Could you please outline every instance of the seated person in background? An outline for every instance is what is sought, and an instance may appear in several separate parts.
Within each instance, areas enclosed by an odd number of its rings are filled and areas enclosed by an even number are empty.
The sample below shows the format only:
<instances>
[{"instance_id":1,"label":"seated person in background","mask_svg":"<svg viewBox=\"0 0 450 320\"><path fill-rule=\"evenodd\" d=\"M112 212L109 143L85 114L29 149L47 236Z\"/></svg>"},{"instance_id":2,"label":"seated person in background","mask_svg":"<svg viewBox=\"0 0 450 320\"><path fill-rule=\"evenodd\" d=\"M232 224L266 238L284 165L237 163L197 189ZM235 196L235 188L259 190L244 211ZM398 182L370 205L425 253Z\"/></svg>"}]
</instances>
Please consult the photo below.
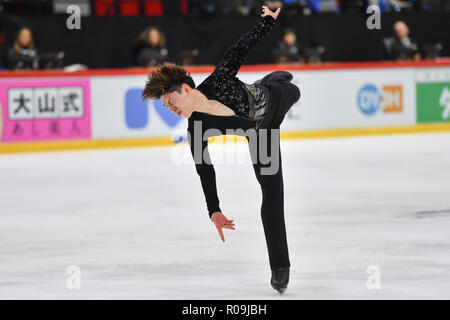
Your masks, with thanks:
<instances>
[{"instance_id":1,"label":"seated person in background","mask_svg":"<svg viewBox=\"0 0 450 320\"><path fill-rule=\"evenodd\" d=\"M277 8L282 7L283 3L283 1L275 0L271 0L267 2L267 5L270 10L276 9Z\"/></svg>"},{"instance_id":2,"label":"seated person in background","mask_svg":"<svg viewBox=\"0 0 450 320\"><path fill-rule=\"evenodd\" d=\"M295 33L292 29L286 28L283 32L283 37L282 41L279 41L276 48L274 48L273 53L274 59L276 63L297 62L303 62L304 60L302 52L300 46L297 42L297 37Z\"/></svg>"},{"instance_id":3,"label":"seated person in background","mask_svg":"<svg viewBox=\"0 0 450 320\"><path fill-rule=\"evenodd\" d=\"M413 38L408 35L410 31L408 26L402 21L397 21L394 25L393 29L395 33L395 40L391 48L391 58L395 60L402 60L413 59L417 61L421 59L419 52L419 48L417 42Z\"/></svg>"},{"instance_id":4,"label":"seated person in background","mask_svg":"<svg viewBox=\"0 0 450 320\"><path fill-rule=\"evenodd\" d=\"M296 18L300 15L311 15L313 7L313 3L309 0L286 0L276 1L272 0L267 4L269 8L283 7L285 11L285 15L292 18Z\"/></svg>"},{"instance_id":5,"label":"seated person in background","mask_svg":"<svg viewBox=\"0 0 450 320\"><path fill-rule=\"evenodd\" d=\"M33 69L37 68L38 64L38 52L34 45L32 33L30 28L26 27L22 27L18 32L16 38L14 46L9 50L8 57L9 67L12 69Z\"/></svg>"},{"instance_id":6,"label":"seated person in background","mask_svg":"<svg viewBox=\"0 0 450 320\"><path fill-rule=\"evenodd\" d=\"M139 37L135 42L133 46L133 62L135 66L147 67L152 66L158 65L167 60L168 51L165 46L165 39L164 35L160 29L156 27L152 26L144 30Z\"/></svg>"}]
</instances>

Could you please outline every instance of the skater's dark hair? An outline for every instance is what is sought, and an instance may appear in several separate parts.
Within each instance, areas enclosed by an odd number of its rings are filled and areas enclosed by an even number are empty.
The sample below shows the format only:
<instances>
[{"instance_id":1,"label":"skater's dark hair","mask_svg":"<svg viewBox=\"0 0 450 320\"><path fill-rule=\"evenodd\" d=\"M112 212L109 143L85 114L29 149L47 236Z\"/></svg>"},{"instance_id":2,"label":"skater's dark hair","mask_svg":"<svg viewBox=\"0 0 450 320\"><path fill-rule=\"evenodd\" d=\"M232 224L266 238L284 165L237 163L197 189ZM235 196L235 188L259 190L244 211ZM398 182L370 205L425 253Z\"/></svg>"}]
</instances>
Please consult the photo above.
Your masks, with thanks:
<instances>
[{"instance_id":1,"label":"skater's dark hair","mask_svg":"<svg viewBox=\"0 0 450 320\"><path fill-rule=\"evenodd\" d=\"M181 93L181 85L185 83L191 87L191 88L195 88L195 84L192 78L188 72L182 67L176 64L166 62L149 74L145 87L141 95L143 100L146 101L152 99L159 99L162 95L176 91Z\"/></svg>"}]
</instances>

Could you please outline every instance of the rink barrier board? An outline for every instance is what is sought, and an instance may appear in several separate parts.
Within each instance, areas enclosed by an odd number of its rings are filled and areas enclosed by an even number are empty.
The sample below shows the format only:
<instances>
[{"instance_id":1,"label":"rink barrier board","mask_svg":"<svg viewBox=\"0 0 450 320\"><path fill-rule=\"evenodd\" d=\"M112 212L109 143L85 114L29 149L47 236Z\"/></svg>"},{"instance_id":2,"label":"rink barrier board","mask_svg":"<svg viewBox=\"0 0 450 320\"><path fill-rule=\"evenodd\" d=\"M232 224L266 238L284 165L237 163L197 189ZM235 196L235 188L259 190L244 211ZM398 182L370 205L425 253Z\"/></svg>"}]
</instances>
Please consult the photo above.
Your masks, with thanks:
<instances>
[{"instance_id":1,"label":"rink barrier board","mask_svg":"<svg viewBox=\"0 0 450 320\"><path fill-rule=\"evenodd\" d=\"M168 146L177 144L169 137L153 137L149 138L106 139L88 140L52 141L47 142L21 143L0 144L0 154L9 153L38 152L59 151L78 150L135 147ZM408 134L430 132L446 132L450 131L450 123L429 123L410 126L392 126L388 127L329 129L319 130L283 131L280 134L280 138L284 140L291 139L331 138L358 136L401 134ZM210 137L209 142L214 143L247 143L245 137L233 136Z\"/></svg>"},{"instance_id":2,"label":"rink barrier board","mask_svg":"<svg viewBox=\"0 0 450 320\"><path fill-rule=\"evenodd\" d=\"M13 142L3 141L0 145L0 153L69 150L128 147L173 145L174 143L165 130L156 130L150 134L132 135L122 135L119 131L115 131L110 134L103 134L93 135L88 139L70 139ZM301 129L290 126L286 123L285 130L281 132L281 139L333 137L424 132L429 131L450 131L450 123L432 121L423 123L415 119L410 119L406 122L388 123L355 123L355 127L350 123L317 123L315 127ZM392 62L361 62L339 63L326 63L314 65L252 65L242 66L243 76L247 73L265 72L278 70L299 71L312 71L372 69L397 70L406 70L411 67L427 71L446 66L447 78L450 73L450 59L441 59L437 61L409 62L402 63ZM0 73L0 84L11 81L26 79L34 80L40 77L47 77L52 81L56 81L51 77L57 77L63 82L72 81L71 77L78 79L90 79L92 87L97 79L102 79L110 84L110 78L116 80L133 78L140 87L142 81L141 76L149 73L155 68L132 68L128 69L119 69L87 70L70 73L59 71L9 71ZM194 75L203 73L205 75L214 70L214 66L195 66L186 68ZM99 127L92 121L93 128L96 133ZM108 124L117 130L117 123ZM215 139L211 137L210 141L216 142L222 139ZM416 77L413 81L417 84L420 80ZM104 110L102 104L98 112ZM239 137L234 136L239 142ZM0 128L2 125L0 117Z\"/></svg>"}]
</instances>

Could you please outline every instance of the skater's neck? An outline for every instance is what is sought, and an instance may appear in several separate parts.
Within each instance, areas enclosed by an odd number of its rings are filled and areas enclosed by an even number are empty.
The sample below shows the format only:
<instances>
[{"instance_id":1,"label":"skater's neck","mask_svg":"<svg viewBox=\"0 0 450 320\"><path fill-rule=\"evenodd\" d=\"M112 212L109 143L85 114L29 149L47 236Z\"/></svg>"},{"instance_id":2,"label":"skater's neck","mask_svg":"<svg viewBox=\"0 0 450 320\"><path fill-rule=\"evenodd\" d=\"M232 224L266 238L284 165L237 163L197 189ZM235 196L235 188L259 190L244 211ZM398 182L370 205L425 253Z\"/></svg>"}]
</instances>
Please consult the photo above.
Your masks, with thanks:
<instances>
[{"instance_id":1,"label":"skater's neck","mask_svg":"<svg viewBox=\"0 0 450 320\"><path fill-rule=\"evenodd\" d=\"M230 108L220 102L220 101L212 99L212 100L208 99L203 93L196 89L194 89L193 93L194 107L194 111L210 114L214 115L225 116L235 115L235 112Z\"/></svg>"},{"instance_id":2,"label":"skater's neck","mask_svg":"<svg viewBox=\"0 0 450 320\"><path fill-rule=\"evenodd\" d=\"M197 89L193 89L194 108L194 112L195 111L206 113L213 113L214 111L214 105L212 105L206 96L201 92Z\"/></svg>"}]
</instances>

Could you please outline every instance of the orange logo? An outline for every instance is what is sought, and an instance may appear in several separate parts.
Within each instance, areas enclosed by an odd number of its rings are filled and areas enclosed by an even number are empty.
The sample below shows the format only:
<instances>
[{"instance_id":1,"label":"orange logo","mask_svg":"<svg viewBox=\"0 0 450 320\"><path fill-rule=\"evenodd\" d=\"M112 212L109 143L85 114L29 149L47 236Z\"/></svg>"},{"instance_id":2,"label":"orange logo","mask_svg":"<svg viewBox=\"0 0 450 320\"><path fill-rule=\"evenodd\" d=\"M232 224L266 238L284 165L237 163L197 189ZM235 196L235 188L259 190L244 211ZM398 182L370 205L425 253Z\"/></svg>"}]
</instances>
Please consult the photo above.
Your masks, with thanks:
<instances>
[{"instance_id":1,"label":"orange logo","mask_svg":"<svg viewBox=\"0 0 450 320\"><path fill-rule=\"evenodd\" d=\"M387 113L402 112L403 110L403 101L402 86L397 86L391 85L393 86L382 86L382 102L383 110L382 108L383 113Z\"/></svg>"}]
</instances>

